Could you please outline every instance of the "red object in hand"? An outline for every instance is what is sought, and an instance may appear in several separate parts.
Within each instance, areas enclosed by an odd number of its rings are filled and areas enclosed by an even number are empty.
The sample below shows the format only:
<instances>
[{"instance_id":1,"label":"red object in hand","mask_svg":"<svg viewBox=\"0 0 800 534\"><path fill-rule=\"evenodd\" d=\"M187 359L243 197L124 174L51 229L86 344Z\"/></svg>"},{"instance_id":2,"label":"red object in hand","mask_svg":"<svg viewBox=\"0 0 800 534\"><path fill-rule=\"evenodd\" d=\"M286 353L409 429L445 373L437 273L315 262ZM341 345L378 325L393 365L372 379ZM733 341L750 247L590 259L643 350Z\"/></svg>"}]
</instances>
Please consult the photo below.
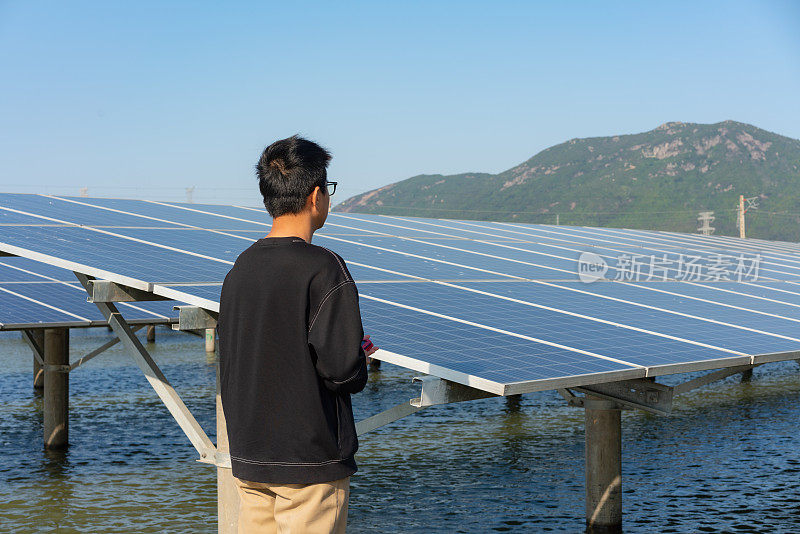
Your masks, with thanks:
<instances>
[{"instance_id":1,"label":"red object in hand","mask_svg":"<svg viewBox=\"0 0 800 534\"><path fill-rule=\"evenodd\" d=\"M362 341L361 346L365 353L366 352L367 352L373 348L373 344L369 339L365 339L363 340Z\"/></svg>"}]
</instances>

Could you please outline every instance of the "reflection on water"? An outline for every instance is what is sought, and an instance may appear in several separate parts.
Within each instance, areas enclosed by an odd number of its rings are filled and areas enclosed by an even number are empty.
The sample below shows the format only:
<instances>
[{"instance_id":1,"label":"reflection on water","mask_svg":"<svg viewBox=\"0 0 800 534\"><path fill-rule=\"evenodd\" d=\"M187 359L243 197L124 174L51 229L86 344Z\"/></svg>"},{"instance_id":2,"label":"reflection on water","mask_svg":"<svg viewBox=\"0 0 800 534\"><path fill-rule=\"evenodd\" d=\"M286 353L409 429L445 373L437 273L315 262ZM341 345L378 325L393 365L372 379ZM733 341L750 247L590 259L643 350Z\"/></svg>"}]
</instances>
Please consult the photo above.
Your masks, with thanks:
<instances>
[{"instance_id":1,"label":"reflection on water","mask_svg":"<svg viewBox=\"0 0 800 534\"><path fill-rule=\"evenodd\" d=\"M0 377L0 532L216 532L215 470L196 462L195 452L136 367L117 346L70 375L70 448L66 451L43 451L41 397L33 391L29 348L15 335L1 334L2 366ZM430 408L362 438L358 474L353 478L349 532L581 532L583 528L583 412L567 406L555 392L548 392L504 399L488 399ZM626 411L623 417L623 479L625 532L714 532L721 531L800 532L800 368L794 361L760 367L748 382L736 377L678 398L673 415L664 417ZM214 363L204 352L202 339L160 331L157 343L148 348L212 439L214 432ZM385 364L353 402L359 419L415 396L411 373ZM76 356L107 341L109 333L101 330L73 332L71 346Z\"/></svg>"}]
</instances>

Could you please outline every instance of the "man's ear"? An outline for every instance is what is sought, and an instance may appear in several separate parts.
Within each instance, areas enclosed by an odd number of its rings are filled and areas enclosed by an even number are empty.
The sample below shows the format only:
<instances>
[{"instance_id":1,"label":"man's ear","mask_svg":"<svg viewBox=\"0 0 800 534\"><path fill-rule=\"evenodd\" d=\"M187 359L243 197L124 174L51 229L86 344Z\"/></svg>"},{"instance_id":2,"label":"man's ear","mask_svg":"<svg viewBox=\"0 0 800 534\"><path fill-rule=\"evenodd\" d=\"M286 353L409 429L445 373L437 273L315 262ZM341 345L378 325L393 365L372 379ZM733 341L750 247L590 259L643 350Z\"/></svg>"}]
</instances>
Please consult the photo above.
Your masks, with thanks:
<instances>
[{"instance_id":1,"label":"man's ear","mask_svg":"<svg viewBox=\"0 0 800 534\"><path fill-rule=\"evenodd\" d=\"M308 198L307 208L317 208L319 211L319 207L324 201L324 197L325 195L321 187L316 186Z\"/></svg>"},{"instance_id":2,"label":"man's ear","mask_svg":"<svg viewBox=\"0 0 800 534\"><path fill-rule=\"evenodd\" d=\"M309 210L314 207L315 203L318 202L317 199L317 194L318 186L306 197L305 208L307 210Z\"/></svg>"},{"instance_id":3,"label":"man's ear","mask_svg":"<svg viewBox=\"0 0 800 534\"><path fill-rule=\"evenodd\" d=\"M321 189L319 186L315 186L315 187L311 194L311 202L314 207L316 207L321 201Z\"/></svg>"}]
</instances>

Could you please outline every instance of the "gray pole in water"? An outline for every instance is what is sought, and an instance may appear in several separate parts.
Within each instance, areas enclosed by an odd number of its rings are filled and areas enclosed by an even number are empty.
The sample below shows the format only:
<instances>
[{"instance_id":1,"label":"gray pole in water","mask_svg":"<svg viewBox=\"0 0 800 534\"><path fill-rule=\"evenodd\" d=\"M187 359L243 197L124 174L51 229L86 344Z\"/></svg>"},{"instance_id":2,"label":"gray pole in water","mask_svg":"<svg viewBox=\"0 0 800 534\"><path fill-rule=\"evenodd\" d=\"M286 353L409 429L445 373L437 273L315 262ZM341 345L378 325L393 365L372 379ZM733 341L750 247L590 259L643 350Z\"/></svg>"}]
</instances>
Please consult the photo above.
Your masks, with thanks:
<instances>
[{"instance_id":1,"label":"gray pole in water","mask_svg":"<svg viewBox=\"0 0 800 534\"><path fill-rule=\"evenodd\" d=\"M210 353L215 351L215 338L216 330L213 328L206 328L205 331L205 350Z\"/></svg>"},{"instance_id":2,"label":"gray pole in water","mask_svg":"<svg viewBox=\"0 0 800 534\"><path fill-rule=\"evenodd\" d=\"M621 435L621 412L615 403L587 395L585 402L586 492L586 522L590 532L594 530L620 529L622 525Z\"/></svg>"},{"instance_id":3,"label":"gray pole in water","mask_svg":"<svg viewBox=\"0 0 800 534\"><path fill-rule=\"evenodd\" d=\"M39 390L43 389L44 385L44 371L42 366L37 358L35 351L34 350L33 365L33 385L34 389ZM44 344L44 330L42 329L29 330L32 337L38 346L43 350Z\"/></svg>"},{"instance_id":4,"label":"gray pole in water","mask_svg":"<svg viewBox=\"0 0 800 534\"><path fill-rule=\"evenodd\" d=\"M155 342L156 333L155 330L155 325L148 325L147 327L146 336L146 342L151 343Z\"/></svg>"},{"instance_id":5,"label":"gray pole in water","mask_svg":"<svg viewBox=\"0 0 800 534\"><path fill-rule=\"evenodd\" d=\"M218 534L236 534L238 530L238 518L239 498L231 468L217 467L218 527ZM217 431L217 453L222 454L229 454L229 447L226 424L221 400L220 387L220 368L219 355L217 350L216 373L216 409Z\"/></svg>"},{"instance_id":6,"label":"gray pole in water","mask_svg":"<svg viewBox=\"0 0 800 534\"><path fill-rule=\"evenodd\" d=\"M44 391L43 395L44 445L46 449L57 449L67 447L68 441L69 349L69 330L65 328L44 329Z\"/></svg>"}]
</instances>

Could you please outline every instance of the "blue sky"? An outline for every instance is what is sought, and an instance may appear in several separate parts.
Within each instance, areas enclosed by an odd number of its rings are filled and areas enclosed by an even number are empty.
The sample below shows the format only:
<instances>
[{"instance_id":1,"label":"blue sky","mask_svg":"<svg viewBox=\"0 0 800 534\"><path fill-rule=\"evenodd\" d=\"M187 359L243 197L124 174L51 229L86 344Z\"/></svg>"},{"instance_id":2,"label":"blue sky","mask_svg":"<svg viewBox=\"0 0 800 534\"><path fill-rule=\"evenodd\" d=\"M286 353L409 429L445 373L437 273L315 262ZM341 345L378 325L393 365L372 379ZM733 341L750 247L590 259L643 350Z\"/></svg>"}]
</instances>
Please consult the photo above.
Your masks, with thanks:
<instances>
[{"instance_id":1,"label":"blue sky","mask_svg":"<svg viewBox=\"0 0 800 534\"><path fill-rule=\"evenodd\" d=\"M360 3L50 2L0 1L0 191L76 194L87 186L89 195L184 200L186 187L195 186L194 202L260 204L253 169L261 150L272 141L298 132L323 144L335 154L328 175L341 182L336 200L421 173L497 172L510 168L541 150L571 138L631 133L649 130L668 120L709 123L731 118L800 139L800 2L366 2Z\"/></svg>"}]
</instances>

